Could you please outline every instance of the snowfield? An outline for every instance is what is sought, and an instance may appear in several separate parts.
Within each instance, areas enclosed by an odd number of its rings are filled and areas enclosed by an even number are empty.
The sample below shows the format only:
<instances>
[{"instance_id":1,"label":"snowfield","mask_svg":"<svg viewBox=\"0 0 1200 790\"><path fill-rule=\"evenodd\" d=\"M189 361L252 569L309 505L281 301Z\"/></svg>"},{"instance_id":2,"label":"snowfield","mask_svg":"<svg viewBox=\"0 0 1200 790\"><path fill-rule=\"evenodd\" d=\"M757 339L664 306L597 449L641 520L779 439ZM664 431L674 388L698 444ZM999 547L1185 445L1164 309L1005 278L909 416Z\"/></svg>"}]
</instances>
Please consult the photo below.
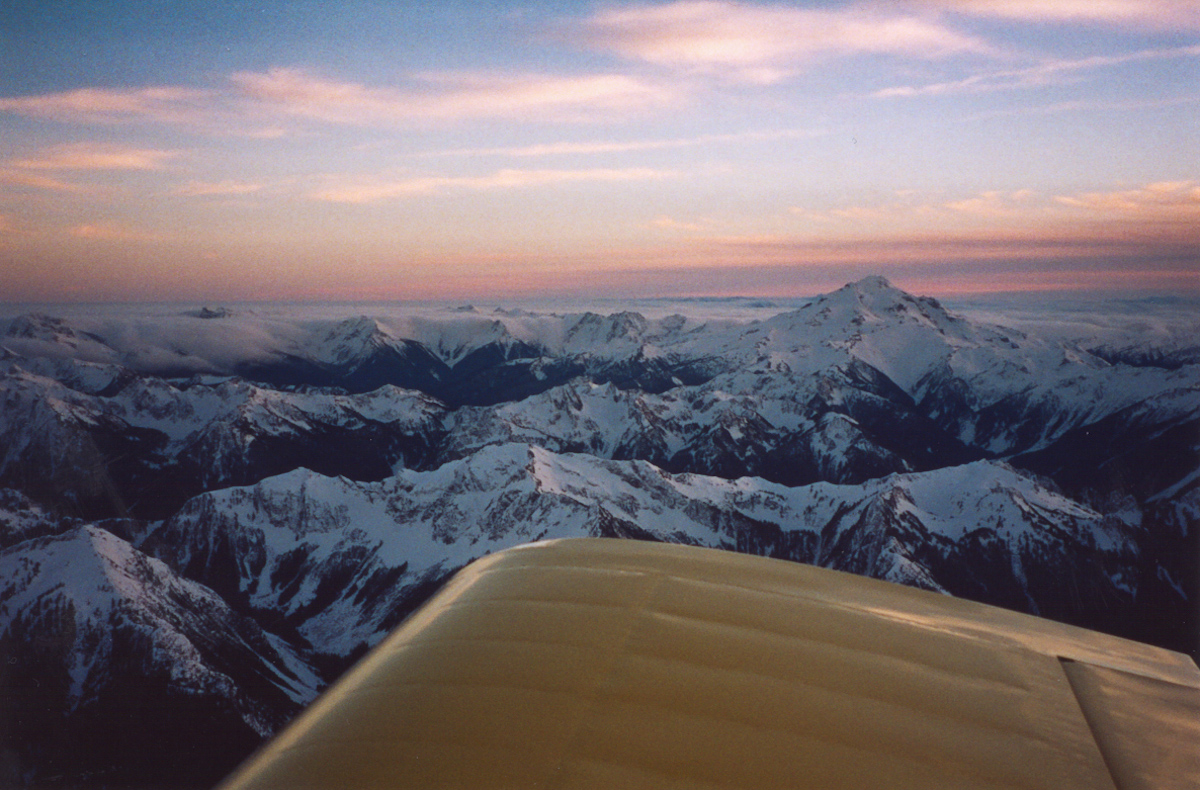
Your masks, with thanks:
<instances>
[{"instance_id":1,"label":"snowfield","mask_svg":"<svg viewBox=\"0 0 1200 790\"><path fill-rule=\"evenodd\" d=\"M11 676L50 691L27 704L56 712L60 737L32 727L14 734L13 747L28 777L47 777L55 760L84 776L106 723L120 719L120 701L136 689L232 765L467 563L510 546L551 538L594 536L688 543L815 564L981 601L1192 651L1200 581L1200 379L1195 306L1180 300L967 302L955 310L872 277L805 300L650 300L631 304L475 307L427 305L42 307L0 317L0 644L14 660ZM165 724L147 724L134 746L172 758Z\"/></svg>"}]
</instances>

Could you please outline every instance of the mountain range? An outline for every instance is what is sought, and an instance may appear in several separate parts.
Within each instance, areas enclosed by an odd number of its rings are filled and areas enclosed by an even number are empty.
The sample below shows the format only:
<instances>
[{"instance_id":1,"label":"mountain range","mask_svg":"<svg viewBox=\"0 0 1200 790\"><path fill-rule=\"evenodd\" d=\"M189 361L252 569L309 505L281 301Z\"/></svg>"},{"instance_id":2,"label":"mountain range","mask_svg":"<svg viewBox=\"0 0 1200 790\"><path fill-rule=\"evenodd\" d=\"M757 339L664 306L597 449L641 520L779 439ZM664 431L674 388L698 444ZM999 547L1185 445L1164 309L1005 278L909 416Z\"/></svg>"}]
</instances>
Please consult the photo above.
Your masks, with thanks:
<instances>
[{"instance_id":1,"label":"mountain range","mask_svg":"<svg viewBox=\"0 0 1200 790\"><path fill-rule=\"evenodd\" d=\"M1177 349L1168 355L1128 334L1071 340L971 318L873 277L763 318L713 317L702 302L689 314L390 309L351 317L232 308L122 316L25 313L0 321L0 651L9 660L0 673L0 780L17 785L206 787L226 772L469 561L525 541L585 536L680 542L810 563L973 599L1196 653L1200 572L1200 365Z\"/></svg>"}]
</instances>

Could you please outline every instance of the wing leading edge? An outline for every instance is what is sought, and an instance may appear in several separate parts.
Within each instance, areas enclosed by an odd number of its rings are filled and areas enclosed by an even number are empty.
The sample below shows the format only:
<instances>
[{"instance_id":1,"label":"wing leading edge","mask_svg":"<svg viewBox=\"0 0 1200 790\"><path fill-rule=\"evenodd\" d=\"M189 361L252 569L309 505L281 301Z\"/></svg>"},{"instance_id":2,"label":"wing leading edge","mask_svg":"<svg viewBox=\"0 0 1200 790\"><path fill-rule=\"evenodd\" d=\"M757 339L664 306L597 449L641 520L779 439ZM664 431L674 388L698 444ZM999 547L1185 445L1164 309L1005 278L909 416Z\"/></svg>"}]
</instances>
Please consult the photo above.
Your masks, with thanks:
<instances>
[{"instance_id":1,"label":"wing leading edge","mask_svg":"<svg viewBox=\"0 0 1200 790\"><path fill-rule=\"evenodd\" d=\"M1188 788L1200 786L1200 670L1184 655L1008 611L811 566L705 549L620 540L586 539L532 544L484 558L468 567L222 785L222 790L365 788L862 788Z\"/></svg>"}]
</instances>

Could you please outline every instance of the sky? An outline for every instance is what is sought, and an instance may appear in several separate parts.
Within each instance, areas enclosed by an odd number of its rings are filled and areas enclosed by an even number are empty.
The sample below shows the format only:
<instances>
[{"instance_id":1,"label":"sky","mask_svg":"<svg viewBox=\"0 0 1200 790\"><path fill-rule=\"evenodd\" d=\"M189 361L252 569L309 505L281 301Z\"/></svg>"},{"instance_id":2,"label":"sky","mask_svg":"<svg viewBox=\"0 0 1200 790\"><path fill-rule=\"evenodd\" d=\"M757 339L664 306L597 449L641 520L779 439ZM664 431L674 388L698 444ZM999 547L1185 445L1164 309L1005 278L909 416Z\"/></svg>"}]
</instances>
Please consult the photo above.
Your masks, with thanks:
<instances>
[{"instance_id":1,"label":"sky","mask_svg":"<svg viewBox=\"0 0 1200 790\"><path fill-rule=\"evenodd\" d=\"M1200 0L916 0L766 3L701 0L656 3L319 1L0 0L0 302L514 299L556 296L797 296L822 292L875 273L910 291L937 296L1005 291L1200 292Z\"/></svg>"}]
</instances>

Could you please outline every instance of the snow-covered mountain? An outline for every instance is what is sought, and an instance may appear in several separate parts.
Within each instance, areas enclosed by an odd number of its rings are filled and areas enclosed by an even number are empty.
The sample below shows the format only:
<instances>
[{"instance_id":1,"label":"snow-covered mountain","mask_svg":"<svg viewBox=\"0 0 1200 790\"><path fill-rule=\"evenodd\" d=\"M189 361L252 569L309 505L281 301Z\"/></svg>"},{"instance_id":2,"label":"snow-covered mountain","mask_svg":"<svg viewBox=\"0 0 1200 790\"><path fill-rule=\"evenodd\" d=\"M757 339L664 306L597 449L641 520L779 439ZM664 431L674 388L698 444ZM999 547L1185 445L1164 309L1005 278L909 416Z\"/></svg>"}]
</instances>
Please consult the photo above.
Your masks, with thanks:
<instances>
[{"instance_id":1,"label":"snow-covered mountain","mask_svg":"<svg viewBox=\"0 0 1200 790\"><path fill-rule=\"evenodd\" d=\"M0 481L85 516L136 515L151 517L168 516L190 496L221 485L244 484L300 466L367 479L385 477L396 463L423 463L440 429L443 406L429 396L388 386L356 396L329 392L283 392L256 386L240 379L171 381L123 372L96 393L78 383L77 370L64 371L59 379L26 371L27 361L10 359L0 382Z\"/></svg>"},{"instance_id":2,"label":"snow-covered mountain","mask_svg":"<svg viewBox=\"0 0 1200 790\"><path fill-rule=\"evenodd\" d=\"M249 747L284 723L314 696L322 681L290 644L237 613L209 589L181 577L110 532L89 524L48 535L29 538L0 552L0 651L5 658L4 698L11 734L7 745L19 776L37 783L61 776L72 782L154 782L178 776L181 766L170 764L188 753L140 755L148 739L193 752L186 769L199 780L215 780L231 767L231 752Z\"/></svg>"},{"instance_id":3,"label":"snow-covered mountain","mask_svg":"<svg viewBox=\"0 0 1200 790\"><path fill-rule=\"evenodd\" d=\"M529 441L556 451L585 452L606 458L647 460L674 471L689 471L731 477L754 475L794 485L818 481L859 482L891 472L933 468L977 459L986 455L955 439L918 411L910 398L868 366L854 360L816 374L800 375L789 370L762 372L746 380L723 374L702 385L676 388L660 394L621 389L611 382L600 384L581 379L518 402L487 408L464 407L448 415L441 458L459 458L487 445L509 441Z\"/></svg>"},{"instance_id":4,"label":"snow-covered mountain","mask_svg":"<svg viewBox=\"0 0 1200 790\"><path fill-rule=\"evenodd\" d=\"M311 644L343 656L362 643L373 644L396 624L394 615L414 589L491 552L523 542L564 537L628 537L684 543L783 557L955 594L1002 601L1034 612L1077 618L1084 614L1060 594L1064 588L1093 589L1114 606L1133 603L1138 526L1132 519L1101 514L1048 489L1041 482L1002 463L986 461L920 473L891 475L860 485L781 486L758 478L729 479L688 474L672 475L643 461L607 461L588 454L559 454L527 444L491 445L430 472L403 470L380 482L360 483L299 470L246 487L225 489L198 496L148 537L142 546L181 573L219 590L249 613L271 612Z\"/></svg>"},{"instance_id":5,"label":"snow-covered mountain","mask_svg":"<svg viewBox=\"0 0 1200 790\"><path fill-rule=\"evenodd\" d=\"M193 766L186 730L232 763L418 605L455 569L491 551L548 537L601 536L691 543L814 563L1014 608L1200 653L1195 606L1200 591L1200 371L1185 354L1188 320L1154 303L1154 327L1141 355L1133 313L1088 335L1095 310L1059 326L1024 309L1012 327L993 309L973 319L869 277L831 293L772 312L767 303L681 302L615 312L378 306L366 311L273 306L29 313L0 320L0 645L18 669L0 672L0 693L45 712L0 727L22 761L19 772L0 757L0 775L94 777L169 777L170 765ZM121 728L125 699L163 711L171 721Z\"/></svg>"}]
</instances>

